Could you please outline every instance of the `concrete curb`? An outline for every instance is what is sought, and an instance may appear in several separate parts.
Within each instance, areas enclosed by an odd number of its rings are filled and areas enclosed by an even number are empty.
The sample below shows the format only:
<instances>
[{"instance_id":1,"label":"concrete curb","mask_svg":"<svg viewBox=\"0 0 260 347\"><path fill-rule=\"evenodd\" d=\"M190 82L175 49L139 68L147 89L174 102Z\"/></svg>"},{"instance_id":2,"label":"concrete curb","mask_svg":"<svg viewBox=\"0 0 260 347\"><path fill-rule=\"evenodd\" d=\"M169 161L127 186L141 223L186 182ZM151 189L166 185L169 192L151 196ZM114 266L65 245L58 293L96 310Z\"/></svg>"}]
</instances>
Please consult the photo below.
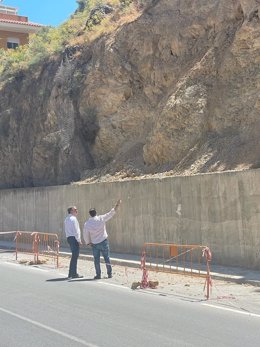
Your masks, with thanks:
<instances>
[{"instance_id":1,"label":"concrete curb","mask_svg":"<svg viewBox=\"0 0 260 347\"><path fill-rule=\"evenodd\" d=\"M140 268L140 261L121 259L110 257L110 258L112 265L127 266L127 267ZM89 260L93 261L93 255L84 254L80 254L79 257L79 259L85 260ZM71 253L67 252L60 252L59 254L64 257L66 256L70 257L71 255ZM101 261L102 263L102 258Z\"/></svg>"},{"instance_id":2,"label":"concrete curb","mask_svg":"<svg viewBox=\"0 0 260 347\"><path fill-rule=\"evenodd\" d=\"M260 287L260 280L248 279L247 278L242 276L236 275L223 274L215 272L211 272L211 278L213 279L225 281L240 284L248 284L253 286ZM140 261L132 260L122 259L111 257L110 256L111 262L114 265L123 266L127 267L138 268L140 269ZM93 261L93 256L88 254L80 254L79 259ZM70 257L71 254L68 252L60 252L60 255L64 257Z\"/></svg>"}]
</instances>

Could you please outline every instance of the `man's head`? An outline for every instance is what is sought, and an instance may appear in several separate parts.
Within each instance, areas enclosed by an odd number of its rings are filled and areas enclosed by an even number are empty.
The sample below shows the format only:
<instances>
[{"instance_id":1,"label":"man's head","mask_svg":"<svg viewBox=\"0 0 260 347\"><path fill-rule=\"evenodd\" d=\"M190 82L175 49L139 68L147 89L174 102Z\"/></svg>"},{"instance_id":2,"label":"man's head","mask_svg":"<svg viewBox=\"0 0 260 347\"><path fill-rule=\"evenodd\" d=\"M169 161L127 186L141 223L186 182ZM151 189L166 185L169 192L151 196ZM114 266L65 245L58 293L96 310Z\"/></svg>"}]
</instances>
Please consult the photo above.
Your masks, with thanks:
<instances>
[{"instance_id":1,"label":"man's head","mask_svg":"<svg viewBox=\"0 0 260 347\"><path fill-rule=\"evenodd\" d=\"M89 211L89 213L91 217L95 217L97 213L95 208L91 208Z\"/></svg>"},{"instance_id":2,"label":"man's head","mask_svg":"<svg viewBox=\"0 0 260 347\"><path fill-rule=\"evenodd\" d=\"M70 214L75 215L79 212L78 211L76 206L71 206L67 209L69 215Z\"/></svg>"}]
</instances>

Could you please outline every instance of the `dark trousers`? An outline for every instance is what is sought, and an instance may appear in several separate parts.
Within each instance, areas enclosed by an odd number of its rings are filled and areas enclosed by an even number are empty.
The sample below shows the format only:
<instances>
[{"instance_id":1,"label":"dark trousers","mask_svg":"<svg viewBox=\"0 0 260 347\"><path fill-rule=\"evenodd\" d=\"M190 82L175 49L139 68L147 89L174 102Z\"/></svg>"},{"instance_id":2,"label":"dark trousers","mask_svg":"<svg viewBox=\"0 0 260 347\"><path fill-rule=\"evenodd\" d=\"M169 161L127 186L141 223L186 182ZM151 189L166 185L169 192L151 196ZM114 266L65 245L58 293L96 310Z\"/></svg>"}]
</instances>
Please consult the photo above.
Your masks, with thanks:
<instances>
[{"instance_id":1,"label":"dark trousers","mask_svg":"<svg viewBox=\"0 0 260 347\"><path fill-rule=\"evenodd\" d=\"M112 268L110 263L110 259L109 255L110 253L108 240L107 239L102 242L98 244L94 244L93 243L92 248L94 259L95 268L96 272L96 275L99 276L101 275L100 258L100 254L102 253L106 266L108 276L112 274Z\"/></svg>"},{"instance_id":2,"label":"dark trousers","mask_svg":"<svg viewBox=\"0 0 260 347\"><path fill-rule=\"evenodd\" d=\"M70 236L67 238L67 242L69 243L72 254L70 262L69 273L69 275L67 276L71 277L77 275L77 262L79 255L79 244L75 237L74 236Z\"/></svg>"}]
</instances>

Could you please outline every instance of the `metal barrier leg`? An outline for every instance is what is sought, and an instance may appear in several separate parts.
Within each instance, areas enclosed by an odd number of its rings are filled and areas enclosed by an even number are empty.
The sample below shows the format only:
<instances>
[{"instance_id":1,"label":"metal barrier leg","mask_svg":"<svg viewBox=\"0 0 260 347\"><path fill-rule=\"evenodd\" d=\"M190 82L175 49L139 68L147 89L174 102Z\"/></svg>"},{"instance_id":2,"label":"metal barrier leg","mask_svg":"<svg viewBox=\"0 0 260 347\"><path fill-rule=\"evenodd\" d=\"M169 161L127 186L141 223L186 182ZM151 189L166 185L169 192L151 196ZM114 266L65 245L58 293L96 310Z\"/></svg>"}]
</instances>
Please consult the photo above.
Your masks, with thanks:
<instances>
[{"instance_id":1,"label":"metal barrier leg","mask_svg":"<svg viewBox=\"0 0 260 347\"><path fill-rule=\"evenodd\" d=\"M39 256L39 238L38 233L34 233L33 238L33 244L32 248L33 247L34 263L37 264L38 264Z\"/></svg>"},{"instance_id":2,"label":"metal barrier leg","mask_svg":"<svg viewBox=\"0 0 260 347\"><path fill-rule=\"evenodd\" d=\"M59 268L59 242L60 241L56 240L56 247L57 261L57 268Z\"/></svg>"},{"instance_id":3,"label":"metal barrier leg","mask_svg":"<svg viewBox=\"0 0 260 347\"><path fill-rule=\"evenodd\" d=\"M18 238L19 232L17 232L16 235L15 239L16 243L16 261L18 258Z\"/></svg>"},{"instance_id":4,"label":"metal barrier leg","mask_svg":"<svg viewBox=\"0 0 260 347\"><path fill-rule=\"evenodd\" d=\"M145 250L143 250L141 258L141 269L143 270L143 274L141 284L141 288L144 289L148 287L148 272L146 268L146 254Z\"/></svg>"},{"instance_id":5,"label":"metal barrier leg","mask_svg":"<svg viewBox=\"0 0 260 347\"><path fill-rule=\"evenodd\" d=\"M209 275L207 275L207 296L206 297L208 301L209 298L209 292L210 282Z\"/></svg>"}]
</instances>

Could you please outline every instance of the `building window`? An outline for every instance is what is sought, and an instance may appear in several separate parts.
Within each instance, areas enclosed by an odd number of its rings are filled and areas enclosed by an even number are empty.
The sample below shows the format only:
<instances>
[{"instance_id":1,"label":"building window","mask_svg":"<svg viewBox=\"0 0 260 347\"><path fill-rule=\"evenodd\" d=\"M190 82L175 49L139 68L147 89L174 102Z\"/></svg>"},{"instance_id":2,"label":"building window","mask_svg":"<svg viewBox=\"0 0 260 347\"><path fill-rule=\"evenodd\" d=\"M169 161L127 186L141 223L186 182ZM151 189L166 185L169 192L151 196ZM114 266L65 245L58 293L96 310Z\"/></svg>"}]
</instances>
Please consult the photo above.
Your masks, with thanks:
<instances>
[{"instance_id":1,"label":"building window","mask_svg":"<svg viewBox=\"0 0 260 347\"><path fill-rule=\"evenodd\" d=\"M7 41L7 48L10 49L14 49L18 47L20 42L19 43L19 39L15 38L8 38Z\"/></svg>"},{"instance_id":2,"label":"building window","mask_svg":"<svg viewBox=\"0 0 260 347\"><path fill-rule=\"evenodd\" d=\"M7 48L14 49L18 47L20 45L17 43L11 42L7 42Z\"/></svg>"}]
</instances>

